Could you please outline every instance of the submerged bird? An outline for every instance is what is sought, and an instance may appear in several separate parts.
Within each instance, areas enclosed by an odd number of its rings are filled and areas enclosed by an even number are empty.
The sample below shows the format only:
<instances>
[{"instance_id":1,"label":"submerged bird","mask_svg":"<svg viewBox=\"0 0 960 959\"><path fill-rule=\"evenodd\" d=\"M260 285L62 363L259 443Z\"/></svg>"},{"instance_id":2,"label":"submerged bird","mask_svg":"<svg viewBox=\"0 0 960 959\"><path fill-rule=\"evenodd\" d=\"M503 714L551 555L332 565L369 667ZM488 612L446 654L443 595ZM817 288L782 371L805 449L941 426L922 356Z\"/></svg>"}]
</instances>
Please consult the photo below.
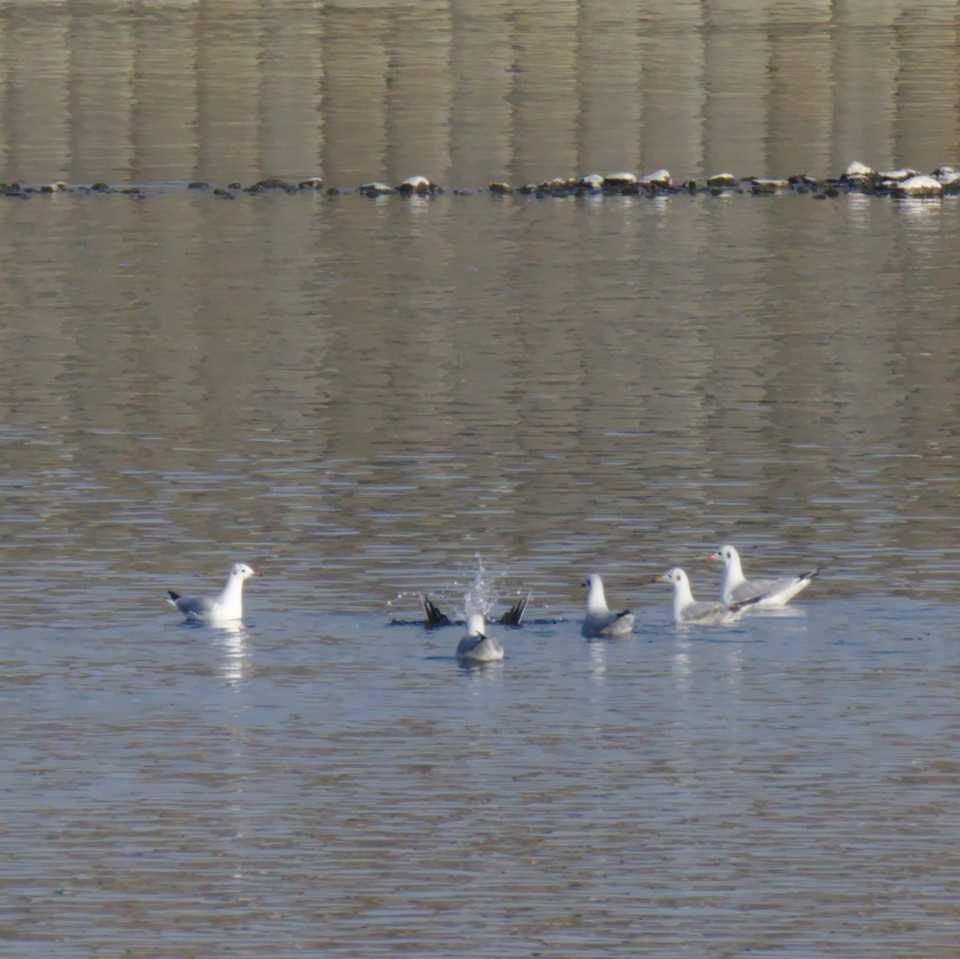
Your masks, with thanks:
<instances>
[{"instance_id":1,"label":"submerged bird","mask_svg":"<svg viewBox=\"0 0 960 959\"><path fill-rule=\"evenodd\" d=\"M214 624L242 620L242 596L243 584L246 579L257 574L253 568L243 563L237 563L232 566L223 589L218 595L207 597L185 597L169 589L167 602L182 613L187 621Z\"/></svg>"},{"instance_id":2,"label":"submerged bird","mask_svg":"<svg viewBox=\"0 0 960 959\"><path fill-rule=\"evenodd\" d=\"M463 621L453 621L445 614L424 593L421 597L425 618L424 627L430 629L458 624L462 624ZM527 594L505 611L497 621L500 625L517 626L521 625L531 594Z\"/></svg>"},{"instance_id":3,"label":"submerged bird","mask_svg":"<svg viewBox=\"0 0 960 959\"><path fill-rule=\"evenodd\" d=\"M586 637L608 637L629 635L633 630L634 616L629 609L613 613L608 607L601 577L597 574L590 574L582 585L588 589L586 604L586 614L581 633Z\"/></svg>"},{"instance_id":4,"label":"submerged bird","mask_svg":"<svg viewBox=\"0 0 960 959\"><path fill-rule=\"evenodd\" d=\"M724 545L717 551L708 555L708 560L722 560L724 564L724 572L721 595L724 603L729 604L754 599L759 607L781 607L786 605L791 599L808 586L819 573L819 568L811 570L799 575L767 580L747 580L743 574L740 557L737 550L731 545Z\"/></svg>"},{"instance_id":5,"label":"submerged bird","mask_svg":"<svg viewBox=\"0 0 960 959\"><path fill-rule=\"evenodd\" d=\"M457 646L456 655L459 660L466 662L490 662L502 660L504 656L504 651L494 637L486 635L484 616L478 613L469 615L467 624L468 630L467 635L462 638Z\"/></svg>"},{"instance_id":6,"label":"submerged bird","mask_svg":"<svg viewBox=\"0 0 960 959\"><path fill-rule=\"evenodd\" d=\"M655 576L649 581L670 583L673 587L673 607L674 623L679 624L724 625L734 622L748 608L758 602L759 597L731 604L714 602L699 602L694 599L688 577L683 569L676 567L659 576Z\"/></svg>"}]
</instances>

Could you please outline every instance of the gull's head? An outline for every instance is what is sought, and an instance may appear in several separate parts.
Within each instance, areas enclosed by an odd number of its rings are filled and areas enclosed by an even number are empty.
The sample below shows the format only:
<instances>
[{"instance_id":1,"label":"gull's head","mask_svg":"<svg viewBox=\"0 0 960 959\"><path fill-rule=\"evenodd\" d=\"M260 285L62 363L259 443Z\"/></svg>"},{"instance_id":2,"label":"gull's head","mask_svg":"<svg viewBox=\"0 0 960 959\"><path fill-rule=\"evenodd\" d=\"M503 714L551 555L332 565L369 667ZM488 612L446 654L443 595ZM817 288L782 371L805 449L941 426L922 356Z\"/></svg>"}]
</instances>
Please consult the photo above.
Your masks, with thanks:
<instances>
[{"instance_id":1,"label":"gull's head","mask_svg":"<svg viewBox=\"0 0 960 959\"><path fill-rule=\"evenodd\" d=\"M602 580L599 574L589 574L581 585L589 591L591 592L598 588L602 590L603 586Z\"/></svg>"},{"instance_id":2,"label":"gull's head","mask_svg":"<svg viewBox=\"0 0 960 959\"><path fill-rule=\"evenodd\" d=\"M485 623L483 615L479 613L473 613L469 615L467 622L468 635L472 637L474 636L481 637L485 637Z\"/></svg>"},{"instance_id":3,"label":"gull's head","mask_svg":"<svg viewBox=\"0 0 960 959\"><path fill-rule=\"evenodd\" d=\"M681 588L685 584L689 585L688 577L682 568L676 567L657 577L658 581L670 584L677 588Z\"/></svg>"},{"instance_id":4,"label":"gull's head","mask_svg":"<svg viewBox=\"0 0 960 959\"><path fill-rule=\"evenodd\" d=\"M706 558L713 561L722 561L726 567L735 562L739 562L739 556L737 550L732 545L726 544L716 551L708 555Z\"/></svg>"},{"instance_id":5,"label":"gull's head","mask_svg":"<svg viewBox=\"0 0 960 959\"><path fill-rule=\"evenodd\" d=\"M231 568L230 573L230 577L236 579L245 580L250 577L257 575L255 570L250 566L244 563L235 563Z\"/></svg>"}]
</instances>

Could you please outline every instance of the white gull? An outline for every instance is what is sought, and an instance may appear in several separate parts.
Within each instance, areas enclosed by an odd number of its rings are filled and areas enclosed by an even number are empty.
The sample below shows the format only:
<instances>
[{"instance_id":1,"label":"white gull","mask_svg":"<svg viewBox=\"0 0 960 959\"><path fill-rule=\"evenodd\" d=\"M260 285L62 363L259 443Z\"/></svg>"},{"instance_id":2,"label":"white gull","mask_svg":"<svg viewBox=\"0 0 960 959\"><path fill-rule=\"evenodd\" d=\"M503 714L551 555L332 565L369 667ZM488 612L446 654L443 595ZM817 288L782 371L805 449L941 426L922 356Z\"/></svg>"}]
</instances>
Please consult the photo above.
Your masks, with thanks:
<instances>
[{"instance_id":1,"label":"white gull","mask_svg":"<svg viewBox=\"0 0 960 959\"><path fill-rule=\"evenodd\" d=\"M495 638L486 634L484 617L478 613L473 613L468 617L467 628L467 635L462 638L457 646L456 655L458 659L464 662L490 662L502 660L504 656L504 651Z\"/></svg>"},{"instance_id":2,"label":"white gull","mask_svg":"<svg viewBox=\"0 0 960 959\"><path fill-rule=\"evenodd\" d=\"M652 578L651 582L664 582L673 585L673 613L675 624L725 625L733 622L741 616L746 609L758 602L757 598L731 604L725 603L696 601L693 596L689 580L683 569L676 567L663 574Z\"/></svg>"},{"instance_id":3,"label":"white gull","mask_svg":"<svg viewBox=\"0 0 960 959\"><path fill-rule=\"evenodd\" d=\"M242 619L242 596L243 584L246 579L256 574L253 568L243 563L236 563L231 568L223 590L215 596L203 597L186 597L168 589L168 603L182 613L187 621L213 624L234 622Z\"/></svg>"},{"instance_id":4,"label":"white gull","mask_svg":"<svg viewBox=\"0 0 960 959\"><path fill-rule=\"evenodd\" d=\"M633 632L634 616L629 609L618 612L611 612L607 604L602 579L598 574L590 574L582 585L587 588L586 614L581 633L586 637L611 636L625 636Z\"/></svg>"},{"instance_id":5,"label":"white gull","mask_svg":"<svg viewBox=\"0 0 960 959\"><path fill-rule=\"evenodd\" d=\"M723 602L728 604L750 600L755 600L758 607L772 608L785 606L791 599L808 586L819 573L819 568L805 572L800 575L761 580L748 580L743 573L739 554L734 546L727 544L708 556L708 560L722 560L724 564L724 572L721 595Z\"/></svg>"}]
</instances>

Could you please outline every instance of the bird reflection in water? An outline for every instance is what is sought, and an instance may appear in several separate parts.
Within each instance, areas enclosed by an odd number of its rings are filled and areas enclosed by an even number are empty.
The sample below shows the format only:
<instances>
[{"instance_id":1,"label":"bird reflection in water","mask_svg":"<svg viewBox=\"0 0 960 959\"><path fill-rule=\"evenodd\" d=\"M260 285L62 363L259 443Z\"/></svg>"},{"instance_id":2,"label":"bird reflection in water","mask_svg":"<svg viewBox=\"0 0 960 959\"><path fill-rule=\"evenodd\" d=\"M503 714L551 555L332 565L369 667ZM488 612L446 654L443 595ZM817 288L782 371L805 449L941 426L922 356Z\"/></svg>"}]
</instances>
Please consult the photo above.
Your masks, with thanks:
<instances>
[{"instance_id":1,"label":"bird reflection in water","mask_svg":"<svg viewBox=\"0 0 960 959\"><path fill-rule=\"evenodd\" d=\"M606 681L607 663L606 659L607 653L607 644L603 642L593 642L589 644L590 664L590 672L592 681L602 683Z\"/></svg>"},{"instance_id":2,"label":"bird reflection in water","mask_svg":"<svg viewBox=\"0 0 960 959\"><path fill-rule=\"evenodd\" d=\"M685 694L689 692L692 672L692 663L689 651L690 643L682 640L677 642L676 651L671 660L671 672L676 689L679 694Z\"/></svg>"},{"instance_id":3,"label":"bird reflection in water","mask_svg":"<svg viewBox=\"0 0 960 959\"><path fill-rule=\"evenodd\" d=\"M228 685L235 686L240 684L245 679L249 665L249 633L241 622L235 622L216 628L220 647L223 654L218 665L219 671Z\"/></svg>"}]
</instances>

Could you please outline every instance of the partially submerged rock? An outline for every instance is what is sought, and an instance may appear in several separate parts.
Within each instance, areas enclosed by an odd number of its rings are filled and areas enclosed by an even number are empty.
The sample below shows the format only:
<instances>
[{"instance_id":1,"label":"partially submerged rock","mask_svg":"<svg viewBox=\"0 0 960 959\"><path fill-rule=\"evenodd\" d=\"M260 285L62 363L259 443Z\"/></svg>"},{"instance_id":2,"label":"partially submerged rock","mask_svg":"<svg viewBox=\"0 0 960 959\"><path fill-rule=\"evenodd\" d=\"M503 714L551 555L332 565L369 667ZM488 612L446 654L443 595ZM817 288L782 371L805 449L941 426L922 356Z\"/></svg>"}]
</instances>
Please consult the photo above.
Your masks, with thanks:
<instances>
[{"instance_id":1,"label":"partially submerged rock","mask_svg":"<svg viewBox=\"0 0 960 959\"><path fill-rule=\"evenodd\" d=\"M286 180L276 177L269 177L258 181L249 188L249 192L257 192L271 190L277 190L290 191L294 189Z\"/></svg>"},{"instance_id":2,"label":"partially submerged rock","mask_svg":"<svg viewBox=\"0 0 960 959\"><path fill-rule=\"evenodd\" d=\"M738 183L738 178L728 172L718 173L707 178L707 186L710 188L730 188L735 187Z\"/></svg>"},{"instance_id":3,"label":"partially submerged rock","mask_svg":"<svg viewBox=\"0 0 960 959\"><path fill-rule=\"evenodd\" d=\"M946 189L953 189L960 186L960 171L957 171L953 166L943 165L933 171L933 175L941 184Z\"/></svg>"},{"instance_id":4,"label":"partially submerged rock","mask_svg":"<svg viewBox=\"0 0 960 959\"><path fill-rule=\"evenodd\" d=\"M899 182L905 181L918 175L918 171L911 168L899 168L894 170L877 173L878 178L882 181Z\"/></svg>"},{"instance_id":5,"label":"partially submerged rock","mask_svg":"<svg viewBox=\"0 0 960 959\"><path fill-rule=\"evenodd\" d=\"M853 161L848 165L841 178L848 180L863 180L871 178L875 176L875 171L870 167L858 161Z\"/></svg>"},{"instance_id":6,"label":"partially submerged rock","mask_svg":"<svg viewBox=\"0 0 960 959\"><path fill-rule=\"evenodd\" d=\"M593 173L581 177L578 182L578 185L581 189L592 192L599 192L603 190L605 182L605 177L597 173Z\"/></svg>"},{"instance_id":7,"label":"partially submerged rock","mask_svg":"<svg viewBox=\"0 0 960 959\"><path fill-rule=\"evenodd\" d=\"M755 194L771 194L781 192L792 187L789 179L781 178L751 177L749 181L751 185L751 192Z\"/></svg>"},{"instance_id":8,"label":"partially submerged rock","mask_svg":"<svg viewBox=\"0 0 960 959\"><path fill-rule=\"evenodd\" d=\"M639 179L635 173L623 171L608 174L603 177L603 184L605 187L609 186L620 187L636 185Z\"/></svg>"},{"instance_id":9,"label":"partially submerged rock","mask_svg":"<svg viewBox=\"0 0 960 959\"><path fill-rule=\"evenodd\" d=\"M549 180L541 182L537 188L539 193L548 193L554 195L563 195L568 193L576 188L579 182L579 178L555 177Z\"/></svg>"},{"instance_id":10,"label":"partially submerged rock","mask_svg":"<svg viewBox=\"0 0 960 959\"><path fill-rule=\"evenodd\" d=\"M358 192L367 197L374 197L391 194L395 192L393 188L386 184L380 181L374 181L362 184L358 188Z\"/></svg>"},{"instance_id":11,"label":"partially submerged rock","mask_svg":"<svg viewBox=\"0 0 960 959\"><path fill-rule=\"evenodd\" d=\"M942 197L943 187L939 180L927 175L915 175L899 182L894 191L895 195L906 197Z\"/></svg>"},{"instance_id":12,"label":"partially submerged rock","mask_svg":"<svg viewBox=\"0 0 960 959\"><path fill-rule=\"evenodd\" d=\"M407 178L396 187L396 192L406 195L416 194L417 195L429 195L437 192L438 186L427 178L423 176L418 175Z\"/></svg>"},{"instance_id":13,"label":"partially submerged rock","mask_svg":"<svg viewBox=\"0 0 960 959\"><path fill-rule=\"evenodd\" d=\"M667 170L662 168L639 178L639 183L647 187L658 188L669 188L672 184L671 173Z\"/></svg>"}]
</instances>

